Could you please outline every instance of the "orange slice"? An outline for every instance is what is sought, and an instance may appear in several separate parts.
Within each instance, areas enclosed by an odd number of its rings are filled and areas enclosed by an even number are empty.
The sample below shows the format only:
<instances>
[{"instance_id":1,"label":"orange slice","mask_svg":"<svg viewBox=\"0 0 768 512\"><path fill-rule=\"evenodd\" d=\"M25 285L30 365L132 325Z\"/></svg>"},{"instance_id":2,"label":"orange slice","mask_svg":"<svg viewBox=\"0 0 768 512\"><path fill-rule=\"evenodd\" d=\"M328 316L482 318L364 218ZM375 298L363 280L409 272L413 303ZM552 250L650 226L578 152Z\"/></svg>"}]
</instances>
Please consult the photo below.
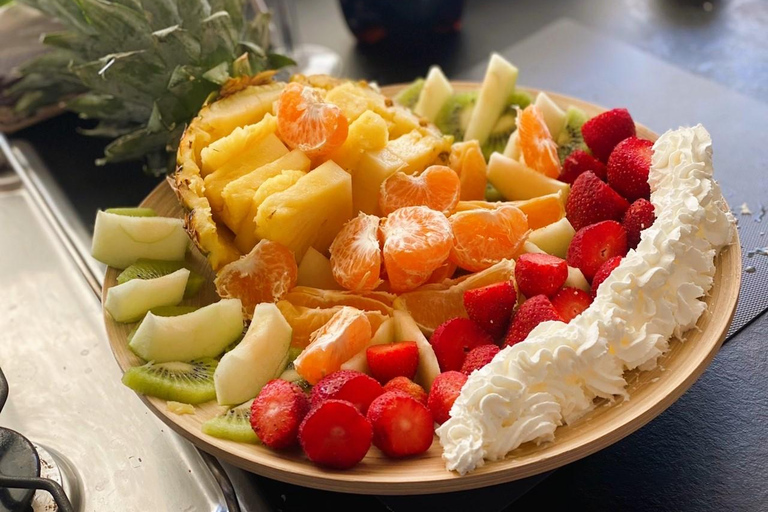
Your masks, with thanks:
<instances>
[{"instance_id":1,"label":"orange slice","mask_svg":"<svg viewBox=\"0 0 768 512\"><path fill-rule=\"evenodd\" d=\"M248 254L226 265L220 270L214 282L219 296L223 298L237 298L241 300L244 312L247 318L251 318L256 305L263 302L275 302L284 296L297 282L298 270L293 253L283 245L263 238Z\"/></svg>"},{"instance_id":2,"label":"orange slice","mask_svg":"<svg viewBox=\"0 0 768 512\"><path fill-rule=\"evenodd\" d=\"M372 328L369 320L364 312L351 307L343 307L333 315L329 321L311 335L309 345L300 354L294 362L296 371L308 382L313 385L325 376L340 369L341 365L361 350L370 342L372 335Z\"/></svg>"},{"instance_id":3,"label":"orange slice","mask_svg":"<svg viewBox=\"0 0 768 512\"><path fill-rule=\"evenodd\" d=\"M326 308L336 306L349 306L366 311L378 311L386 315L391 315L393 302L397 296L383 291L372 291L358 294L346 291L327 290L307 287L297 286L284 295L284 299L295 305L313 308Z\"/></svg>"},{"instance_id":4,"label":"orange slice","mask_svg":"<svg viewBox=\"0 0 768 512\"><path fill-rule=\"evenodd\" d=\"M374 290L382 281L380 277L381 261L381 251L379 246L378 233L380 218L373 215L367 215L361 212L356 218L352 219L345 224L336 236L329 250L331 255L330 259L332 271L335 280L346 289L357 292Z\"/></svg>"},{"instance_id":5,"label":"orange slice","mask_svg":"<svg viewBox=\"0 0 768 512\"><path fill-rule=\"evenodd\" d=\"M518 113L517 126L519 145L526 164L535 170L553 179L557 179L560 175L561 165L557 152L557 145L550 133L540 109L532 104Z\"/></svg>"},{"instance_id":6,"label":"orange slice","mask_svg":"<svg viewBox=\"0 0 768 512\"><path fill-rule=\"evenodd\" d=\"M457 317L468 317L463 304L463 295L465 291L482 287L508 280L514 281L514 272L515 264L513 260L504 260L483 271L437 284L425 285L415 290L400 295L395 301L394 305L396 309L408 312L414 319L424 333L430 336L436 327L448 320Z\"/></svg>"},{"instance_id":7,"label":"orange slice","mask_svg":"<svg viewBox=\"0 0 768 512\"><path fill-rule=\"evenodd\" d=\"M454 143L452 146L449 158L449 166L456 172L459 177L461 185L461 189L460 200L484 200L487 180L487 167L486 162L479 144L477 140L466 141L468 142Z\"/></svg>"},{"instance_id":8,"label":"orange slice","mask_svg":"<svg viewBox=\"0 0 768 512\"><path fill-rule=\"evenodd\" d=\"M504 259L512 259L518 254L530 232L525 214L519 209L510 205L504 205L493 210L487 209L480 209L461 212L453 214L450 218L450 223L453 231L454 243L450 256L451 260L460 267L473 272L481 271Z\"/></svg>"},{"instance_id":9,"label":"orange slice","mask_svg":"<svg viewBox=\"0 0 768 512\"><path fill-rule=\"evenodd\" d=\"M450 223L446 217L441 213L423 206L412 206L398 209L387 217L381 225L381 232L384 238L383 249L384 262L391 289L397 293L413 289L427 281L432 273L447 260L453 243Z\"/></svg>"},{"instance_id":10,"label":"orange slice","mask_svg":"<svg viewBox=\"0 0 768 512\"><path fill-rule=\"evenodd\" d=\"M277 130L282 141L292 149L298 149L303 152L311 159L316 162L343 144L348 134L348 120L339 107L333 104L325 102L319 91L311 87L294 82L287 85L282 92L277 102L276 110L277 122Z\"/></svg>"},{"instance_id":11,"label":"orange slice","mask_svg":"<svg viewBox=\"0 0 768 512\"><path fill-rule=\"evenodd\" d=\"M461 183L458 174L448 167L440 165L429 166L421 175L411 176L401 172L396 172L383 182L379 194L379 206L383 215L387 215L402 207L411 206L425 206L443 213L447 215L453 211L459 200Z\"/></svg>"},{"instance_id":12,"label":"orange slice","mask_svg":"<svg viewBox=\"0 0 768 512\"><path fill-rule=\"evenodd\" d=\"M292 339L291 346L299 348L304 348L309 344L312 333L324 326L344 306L336 306L324 308L314 308L302 306L297 306L285 300L277 301L277 306L292 329ZM364 311L371 325L372 332L376 332L379 327L389 316L378 311Z\"/></svg>"}]
</instances>

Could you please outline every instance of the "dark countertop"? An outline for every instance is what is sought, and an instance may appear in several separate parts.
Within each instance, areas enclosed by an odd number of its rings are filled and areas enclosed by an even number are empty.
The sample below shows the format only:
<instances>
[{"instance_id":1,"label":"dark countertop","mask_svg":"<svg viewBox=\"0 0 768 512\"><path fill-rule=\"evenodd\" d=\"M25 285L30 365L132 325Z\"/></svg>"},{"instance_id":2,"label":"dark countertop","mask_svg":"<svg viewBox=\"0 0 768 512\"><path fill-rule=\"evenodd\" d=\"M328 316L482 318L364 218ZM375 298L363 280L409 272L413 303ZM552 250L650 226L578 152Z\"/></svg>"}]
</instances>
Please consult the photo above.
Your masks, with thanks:
<instances>
[{"instance_id":1,"label":"dark countertop","mask_svg":"<svg viewBox=\"0 0 768 512\"><path fill-rule=\"evenodd\" d=\"M756 511L768 510L768 380L768 359L764 341L768 335L768 316L763 315L728 342L701 379L679 401L641 430L607 449L555 472L512 506L508 510L538 510L560 505L579 510L733 510ZM338 3L332 0L298 0L299 22L302 40L329 46L342 56L347 76L371 79L383 84L407 81L424 74L431 63L439 63L450 77L463 76L493 51L501 51L535 33L558 18L570 18L581 25L631 45L684 70L713 81L760 102L768 102L768 4L765 0L699 1L667 0L570 1L560 0L468 0L460 36L436 42L412 52L358 47L344 24ZM103 147L103 142L74 135L78 120L66 114L15 135L32 142L52 170L86 224L92 225L95 208L138 203L151 189L158 179L142 175L136 164L126 164L97 169L92 163ZM299 510L312 504L337 504L377 510L370 500L360 497L346 497L267 482L262 485L283 510ZM499 509L504 500L492 500L480 492L467 500L480 510ZM397 500L387 502L393 510L410 509ZM755 154L755 160L765 162L765 156Z\"/></svg>"}]
</instances>

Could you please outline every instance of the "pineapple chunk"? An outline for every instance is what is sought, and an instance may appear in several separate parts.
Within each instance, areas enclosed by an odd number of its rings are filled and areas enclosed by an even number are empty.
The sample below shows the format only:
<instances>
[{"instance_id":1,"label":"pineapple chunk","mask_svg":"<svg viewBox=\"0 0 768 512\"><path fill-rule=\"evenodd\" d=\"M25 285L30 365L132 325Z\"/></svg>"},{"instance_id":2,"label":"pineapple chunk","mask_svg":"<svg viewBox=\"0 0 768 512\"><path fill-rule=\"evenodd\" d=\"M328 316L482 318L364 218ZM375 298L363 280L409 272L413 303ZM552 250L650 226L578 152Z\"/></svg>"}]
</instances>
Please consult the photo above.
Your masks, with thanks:
<instances>
[{"instance_id":1,"label":"pineapple chunk","mask_svg":"<svg viewBox=\"0 0 768 512\"><path fill-rule=\"evenodd\" d=\"M335 280L333 276L331 264L329 259L314 248L310 247L305 254L298 267L297 286L303 286L326 290L341 290L342 288Z\"/></svg>"},{"instance_id":2,"label":"pineapple chunk","mask_svg":"<svg viewBox=\"0 0 768 512\"><path fill-rule=\"evenodd\" d=\"M330 159L346 170L356 167L364 152L379 150L385 147L389 139L387 124L381 116L371 111L366 111L350 124L347 138L343 145L331 154Z\"/></svg>"},{"instance_id":3,"label":"pineapple chunk","mask_svg":"<svg viewBox=\"0 0 768 512\"><path fill-rule=\"evenodd\" d=\"M270 134L275 134L277 130L277 119L269 113L260 121L254 124L235 128L229 135L217 140L201 150L201 173L204 177L211 174L228 163L239 161L251 145L260 141Z\"/></svg>"},{"instance_id":4,"label":"pineapple chunk","mask_svg":"<svg viewBox=\"0 0 768 512\"><path fill-rule=\"evenodd\" d=\"M251 221L256 213L257 206L253 209L253 202L254 194L266 180L279 175L282 171L288 169L309 172L311 161L299 150L294 150L289 153L252 171L245 175L226 184L221 193L224 204L222 217L230 221L229 227L236 233L240 233L242 224L249 213Z\"/></svg>"},{"instance_id":5,"label":"pineapple chunk","mask_svg":"<svg viewBox=\"0 0 768 512\"><path fill-rule=\"evenodd\" d=\"M285 191L271 195L261 204L255 217L256 227L255 233L258 238L265 238L281 243L293 251L297 261L301 261L308 248L312 246L320 252L325 253L343 224L352 217L352 187L350 175L332 161L327 161L303 177L295 184Z\"/></svg>"},{"instance_id":6,"label":"pineapple chunk","mask_svg":"<svg viewBox=\"0 0 768 512\"><path fill-rule=\"evenodd\" d=\"M256 244L258 240L255 234L256 226L254 219L258 212L259 206L269 197L273 194L284 191L295 184L302 177L307 174L305 170L282 170L279 174L266 179L263 183L252 195L249 211L242 220L241 226L235 238L235 244L242 253L248 253Z\"/></svg>"},{"instance_id":7,"label":"pineapple chunk","mask_svg":"<svg viewBox=\"0 0 768 512\"><path fill-rule=\"evenodd\" d=\"M371 151L364 153L357 166L352 172L352 183L354 206L355 213L361 211L368 214L380 214L378 203L379 191L384 180L396 172L407 167L407 163L387 147L377 151Z\"/></svg>"},{"instance_id":8,"label":"pineapple chunk","mask_svg":"<svg viewBox=\"0 0 768 512\"><path fill-rule=\"evenodd\" d=\"M235 159L204 178L205 194L209 201L215 218L217 217L222 220L228 225L233 224L224 211L224 200L221 193L227 184L285 155L289 152L286 146L279 140L275 134L269 134L263 139L251 145L241 158Z\"/></svg>"},{"instance_id":9,"label":"pineapple chunk","mask_svg":"<svg viewBox=\"0 0 768 512\"><path fill-rule=\"evenodd\" d=\"M430 135L424 135L417 130L414 130L409 133L389 142L387 146L389 150L406 162L406 166L402 171L410 174L419 173L442 158L441 163L446 163L448 155L451 149L450 139L434 137Z\"/></svg>"},{"instance_id":10,"label":"pineapple chunk","mask_svg":"<svg viewBox=\"0 0 768 512\"><path fill-rule=\"evenodd\" d=\"M378 94L372 94L367 88L351 82L346 82L329 91L325 97L325 101L333 104L340 108L350 123L352 123L366 111L372 111L379 114L387 109L384 97Z\"/></svg>"}]
</instances>

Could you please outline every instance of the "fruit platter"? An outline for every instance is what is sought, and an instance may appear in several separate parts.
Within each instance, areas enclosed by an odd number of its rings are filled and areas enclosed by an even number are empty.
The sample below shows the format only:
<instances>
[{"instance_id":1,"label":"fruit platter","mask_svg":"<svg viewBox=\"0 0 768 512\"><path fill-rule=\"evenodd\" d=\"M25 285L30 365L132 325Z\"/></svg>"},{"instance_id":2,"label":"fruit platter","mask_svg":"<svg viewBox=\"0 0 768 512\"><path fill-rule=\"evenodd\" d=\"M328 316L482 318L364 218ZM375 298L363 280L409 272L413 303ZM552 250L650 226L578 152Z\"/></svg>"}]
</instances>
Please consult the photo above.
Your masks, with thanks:
<instances>
[{"instance_id":1,"label":"fruit platter","mask_svg":"<svg viewBox=\"0 0 768 512\"><path fill-rule=\"evenodd\" d=\"M625 108L608 109L563 95L517 86L518 68L494 54L482 83L450 82L437 66L413 84L389 87L322 76L293 76L286 84L263 75L229 84L189 123L179 146L176 171L137 207L108 209L97 214L92 255L109 266L103 292L105 328L125 382L162 421L203 450L249 471L295 484L343 492L379 494L422 494L472 489L520 479L567 464L618 441L657 416L693 384L718 351L734 313L739 290L741 257L733 218L712 175L710 138L704 127L682 128L659 136L636 122Z\"/></svg>"}]
</instances>

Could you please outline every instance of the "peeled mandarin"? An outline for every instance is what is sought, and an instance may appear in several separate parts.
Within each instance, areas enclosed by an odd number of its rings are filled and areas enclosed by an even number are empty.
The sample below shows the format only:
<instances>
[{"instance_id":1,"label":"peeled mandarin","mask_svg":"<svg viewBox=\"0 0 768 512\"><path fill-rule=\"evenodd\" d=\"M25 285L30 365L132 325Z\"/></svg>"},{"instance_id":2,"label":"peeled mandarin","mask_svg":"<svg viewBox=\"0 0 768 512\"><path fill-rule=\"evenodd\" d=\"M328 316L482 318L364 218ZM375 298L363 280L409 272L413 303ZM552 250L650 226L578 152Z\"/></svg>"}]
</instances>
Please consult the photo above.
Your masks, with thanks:
<instances>
[{"instance_id":1,"label":"peeled mandarin","mask_svg":"<svg viewBox=\"0 0 768 512\"><path fill-rule=\"evenodd\" d=\"M521 210L511 205L506 205L495 209L479 209L455 213L450 218L450 223L453 231L454 243L450 257L452 261L465 270L476 272L486 269L505 259L512 259L520 252L529 232L527 218Z\"/></svg>"},{"instance_id":2,"label":"peeled mandarin","mask_svg":"<svg viewBox=\"0 0 768 512\"><path fill-rule=\"evenodd\" d=\"M387 215L402 207L411 206L425 206L449 215L454 209L459 200L461 184L458 175L448 167L440 165L433 165L417 176L413 176L400 172L395 173L383 182L379 194L379 206L382 213Z\"/></svg>"},{"instance_id":3,"label":"peeled mandarin","mask_svg":"<svg viewBox=\"0 0 768 512\"><path fill-rule=\"evenodd\" d=\"M380 283L381 253L379 245L378 234L380 218L373 215L368 215L361 212L357 217L347 222L336 236L329 249L331 255L330 259L332 272L335 280L346 289L357 292L374 290Z\"/></svg>"}]
</instances>

